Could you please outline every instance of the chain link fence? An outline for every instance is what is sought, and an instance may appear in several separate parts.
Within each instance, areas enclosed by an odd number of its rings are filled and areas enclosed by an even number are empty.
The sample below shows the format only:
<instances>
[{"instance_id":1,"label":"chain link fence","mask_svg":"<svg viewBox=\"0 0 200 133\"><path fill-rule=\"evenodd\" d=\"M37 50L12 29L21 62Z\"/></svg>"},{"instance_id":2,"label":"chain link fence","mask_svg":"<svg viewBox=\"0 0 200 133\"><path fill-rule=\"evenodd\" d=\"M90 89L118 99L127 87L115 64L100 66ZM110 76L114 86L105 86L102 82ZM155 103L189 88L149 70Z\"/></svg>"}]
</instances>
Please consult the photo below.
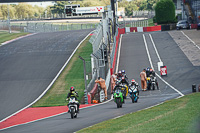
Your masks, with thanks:
<instances>
[{"instance_id":1,"label":"chain link fence","mask_svg":"<svg viewBox=\"0 0 200 133\"><path fill-rule=\"evenodd\" d=\"M98 24L92 23L86 23L82 24L74 23L69 24L67 23L49 23L33 22L27 22L25 23L11 23L11 31L29 32L31 33L46 32L48 32L62 31L73 30L78 30L91 29L95 29L97 25ZM0 30L9 30L9 26L7 22L5 21L1 21L0 24Z\"/></svg>"}]
</instances>

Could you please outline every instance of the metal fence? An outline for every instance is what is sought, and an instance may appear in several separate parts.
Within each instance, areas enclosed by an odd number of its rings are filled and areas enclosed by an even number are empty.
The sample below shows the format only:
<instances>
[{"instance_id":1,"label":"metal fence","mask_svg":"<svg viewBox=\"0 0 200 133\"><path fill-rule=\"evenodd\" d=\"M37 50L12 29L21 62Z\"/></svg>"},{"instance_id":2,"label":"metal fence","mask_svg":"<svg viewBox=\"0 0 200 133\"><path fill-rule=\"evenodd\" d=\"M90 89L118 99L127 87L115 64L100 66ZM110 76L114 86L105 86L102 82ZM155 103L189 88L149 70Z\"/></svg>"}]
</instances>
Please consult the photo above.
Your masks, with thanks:
<instances>
[{"instance_id":1,"label":"metal fence","mask_svg":"<svg viewBox=\"0 0 200 133\"><path fill-rule=\"evenodd\" d=\"M131 27L147 27L148 25L148 20L144 19L145 20L131 20L133 21L129 20L126 20L119 22L119 26L120 28Z\"/></svg>"},{"instance_id":2,"label":"metal fence","mask_svg":"<svg viewBox=\"0 0 200 133\"><path fill-rule=\"evenodd\" d=\"M57 24L51 23L31 22L27 22L25 23L11 23L11 31L29 32L33 33L38 32L50 32L61 31L74 30L91 29L95 29L97 25L98 24L90 23L81 24L73 23L69 23L71 24L65 23L61 23ZM9 29L9 25L8 24L6 21L1 21L0 24L0 30L7 30Z\"/></svg>"}]
</instances>

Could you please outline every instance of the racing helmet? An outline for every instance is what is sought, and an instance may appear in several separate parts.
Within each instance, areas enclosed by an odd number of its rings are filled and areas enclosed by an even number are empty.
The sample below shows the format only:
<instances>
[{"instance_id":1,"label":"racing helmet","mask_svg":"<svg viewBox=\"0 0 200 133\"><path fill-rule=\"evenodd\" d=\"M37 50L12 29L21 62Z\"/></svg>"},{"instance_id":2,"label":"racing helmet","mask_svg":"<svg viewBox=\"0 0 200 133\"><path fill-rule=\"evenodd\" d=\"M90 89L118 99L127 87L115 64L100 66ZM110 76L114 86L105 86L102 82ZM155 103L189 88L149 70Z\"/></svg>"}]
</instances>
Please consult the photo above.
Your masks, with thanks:
<instances>
[{"instance_id":1,"label":"racing helmet","mask_svg":"<svg viewBox=\"0 0 200 133\"><path fill-rule=\"evenodd\" d=\"M147 66L146 71L150 71L150 68L148 67Z\"/></svg>"},{"instance_id":2,"label":"racing helmet","mask_svg":"<svg viewBox=\"0 0 200 133\"><path fill-rule=\"evenodd\" d=\"M120 71L125 74L125 70Z\"/></svg>"},{"instance_id":3,"label":"racing helmet","mask_svg":"<svg viewBox=\"0 0 200 133\"><path fill-rule=\"evenodd\" d=\"M133 78L131 81L132 84L135 84L135 80Z\"/></svg>"},{"instance_id":4,"label":"racing helmet","mask_svg":"<svg viewBox=\"0 0 200 133\"><path fill-rule=\"evenodd\" d=\"M121 74L123 72L119 71L118 74Z\"/></svg>"},{"instance_id":5,"label":"racing helmet","mask_svg":"<svg viewBox=\"0 0 200 133\"><path fill-rule=\"evenodd\" d=\"M73 87L70 87L70 92L75 91L75 87L71 86Z\"/></svg>"}]
</instances>

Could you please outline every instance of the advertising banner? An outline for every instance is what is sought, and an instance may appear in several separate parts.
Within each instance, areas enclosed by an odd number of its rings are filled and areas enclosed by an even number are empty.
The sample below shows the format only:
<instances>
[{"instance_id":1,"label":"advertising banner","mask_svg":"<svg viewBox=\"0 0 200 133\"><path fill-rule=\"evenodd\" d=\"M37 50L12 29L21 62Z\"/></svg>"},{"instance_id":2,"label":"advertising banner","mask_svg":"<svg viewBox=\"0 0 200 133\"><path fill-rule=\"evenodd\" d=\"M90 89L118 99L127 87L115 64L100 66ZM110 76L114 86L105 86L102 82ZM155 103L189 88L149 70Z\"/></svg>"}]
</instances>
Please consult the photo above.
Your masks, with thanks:
<instances>
[{"instance_id":1,"label":"advertising banner","mask_svg":"<svg viewBox=\"0 0 200 133\"><path fill-rule=\"evenodd\" d=\"M104 12L104 6L97 6L95 7L84 7L76 8L76 14L82 14L89 13L93 13Z\"/></svg>"}]
</instances>

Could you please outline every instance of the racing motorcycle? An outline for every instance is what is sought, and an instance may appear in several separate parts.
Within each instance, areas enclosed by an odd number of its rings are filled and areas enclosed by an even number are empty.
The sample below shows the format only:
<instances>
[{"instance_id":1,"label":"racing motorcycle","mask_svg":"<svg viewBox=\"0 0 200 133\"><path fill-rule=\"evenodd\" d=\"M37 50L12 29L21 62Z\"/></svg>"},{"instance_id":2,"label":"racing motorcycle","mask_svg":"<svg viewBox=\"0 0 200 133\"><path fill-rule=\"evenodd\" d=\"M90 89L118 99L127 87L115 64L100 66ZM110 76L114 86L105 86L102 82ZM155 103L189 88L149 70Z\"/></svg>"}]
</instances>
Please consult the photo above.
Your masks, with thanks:
<instances>
[{"instance_id":1,"label":"racing motorcycle","mask_svg":"<svg viewBox=\"0 0 200 133\"><path fill-rule=\"evenodd\" d=\"M147 77L147 90L150 90L151 88L151 81L150 77Z\"/></svg>"},{"instance_id":2,"label":"racing motorcycle","mask_svg":"<svg viewBox=\"0 0 200 133\"><path fill-rule=\"evenodd\" d=\"M129 89L129 95L132 100L132 104L133 103L137 102L139 97L138 96L138 86L134 85L132 86L130 86Z\"/></svg>"},{"instance_id":3,"label":"racing motorcycle","mask_svg":"<svg viewBox=\"0 0 200 133\"><path fill-rule=\"evenodd\" d=\"M128 87L124 82L122 85L123 98L126 99L126 98L128 94Z\"/></svg>"},{"instance_id":4,"label":"racing motorcycle","mask_svg":"<svg viewBox=\"0 0 200 133\"><path fill-rule=\"evenodd\" d=\"M69 111L69 112L71 115L72 120L73 118L77 118L77 114L78 104L77 106L78 101L76 101L75 97L70 97L68 105Z\"/></svg>"},{"instance_id":5,"label":"racing motorcycle","mask_svg":"<svg viewBox=\"0 0 200 133\"><path fill-rule=\"evenodd\" d=\"M151 83L151 89L154 90L155 90L156 82L156 77L152 76L150 77Z\"/></svg>"},{"instance_id":6,"label":"racing motorcycle","mask_svg":"<svg viewBox=\"0 0 200 133\"><path fill-rule=\"evenodd\" d=\"M121 87L117 87L114 93L114 100L117 105L117 108L121 108L123 103L124 103L123 95L121 91Z\"/></svg>"}]
</instances>

